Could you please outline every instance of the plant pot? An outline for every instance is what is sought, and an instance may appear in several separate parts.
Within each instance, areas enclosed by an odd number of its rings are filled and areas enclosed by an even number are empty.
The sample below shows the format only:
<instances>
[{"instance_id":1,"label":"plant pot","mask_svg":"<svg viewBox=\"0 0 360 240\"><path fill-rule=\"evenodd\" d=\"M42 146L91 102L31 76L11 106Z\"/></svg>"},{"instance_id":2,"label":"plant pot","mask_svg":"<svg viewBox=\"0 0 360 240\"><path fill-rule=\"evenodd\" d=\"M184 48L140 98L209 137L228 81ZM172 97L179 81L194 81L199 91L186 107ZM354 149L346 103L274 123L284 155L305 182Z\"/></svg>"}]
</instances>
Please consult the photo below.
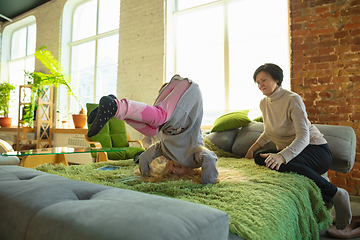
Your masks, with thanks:
<instances>
[{"instance_id":1,"label":"plant pot","mask_svg":"<svg viewBox=\"0 0 360 240\"><path fill-rule=\"evenodd\" d=\"M6 117L0 117L0 126L3 127L10 127L12 122L12 118Z\"/></svg>"},{"instance_id":2,"label":"plant pot","mask_svg":"<svg viewBox=\"0 0 360 240\"><path fill-rule=\"evenodd\" d=\"M87 116L84 114L73 114L72 116L75 128L84 128L86 123Z\"/></svg>"},{"instance_id":3,"label":"plant pot","mask_svg":"<svg viewBox=\"0 0 360 240\"><path fill-rule=\"evenodd\" d=\"M63 120L61 121L62 123L62 128L67 128L67 120Z\"/></svg>"}]
</instances>

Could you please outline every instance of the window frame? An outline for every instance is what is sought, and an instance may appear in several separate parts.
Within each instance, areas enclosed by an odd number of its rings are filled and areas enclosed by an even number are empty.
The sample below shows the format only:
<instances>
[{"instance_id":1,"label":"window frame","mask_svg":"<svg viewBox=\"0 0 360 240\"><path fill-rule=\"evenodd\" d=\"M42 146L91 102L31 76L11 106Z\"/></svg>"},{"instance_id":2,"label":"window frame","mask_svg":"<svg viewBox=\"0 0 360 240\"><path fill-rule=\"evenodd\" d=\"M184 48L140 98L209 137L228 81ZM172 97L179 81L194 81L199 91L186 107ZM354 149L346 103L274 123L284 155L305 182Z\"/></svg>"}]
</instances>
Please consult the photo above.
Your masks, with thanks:
<instances>
[{"instance_id":1,"label":"window frame","mask_svg":"<svg viewBox=\"0 0 360 240\"><path fill-rule=\"evenodd\" d=\"M11 104L9 115L12 119L12 126L17 126L18 122L19 94L19 85L23 85L27 82L24 74L23 82L18 84L18 82L15 83L11 81L10 76L10 65L15 62L20 61L24 63L30 58L34 63L32 71L35 71L35 58L34 53L28 54L29 43L28 39L29 33L29 27L35 24L35 51L36 49L37 25L35 16L29 16L21 20L13 23L11 23L4 28L1 44L2 44L1 64L1 79L9 83L16 85L15 91L12 95L11 100L13 104ZM14 33L26 27L26 41L25 56L20 57L12 59L12 48ZM21 71L26 70L25 68Z\"/></svg>"},{"instance_id":2,"label":"window frame","mask_svg":"<svg viewBox=\"0 0 360 240\"><path fill-rule=\"evenodd\" d=\"M206 3L200 5L177 11L177 4L179 0L173 0L171 1L167 1L166 12L166 18L167 22L166 31L166 67L165 71L166 79L170 79L174 73L178 73L176 68L177 64L176 51L176 14L181 14L192 11L200 11L204 9L214 7L218 5L223 5L224 17L223 16L224 26L224 77L225 105L223 110L225 114L236 110L230 108L230 52L229 34L228 30L229 30L227 10L228 10L228 4L232 2L240 1L242 0L220 0L210 1ZM290 90L290 59L291 55L290 44L290 23L289 0L287 0L287 9L288 23L287 36L288 42L286 50L288 54L287 62L288 64L284 66L280 66L283 68L284 72L288 73L288 76L284 77L283 88ZM253 111L253 114L261 114L260 109L249 109ZM202 126L205 128L209 128L211 126ZM236 109L239 110L246 110L244 109ZM205 108L204 111L205 114Z\"/></svg>"},{"instance_id":3,"label":"window frame","mask_svg":"<svg viewBox=\"0 0 360 240\"><path fill-rule=\"evenodd\" d=\"M95 35L85 38L73 41L74 21L74 17L76 10L82 5L92 0L69 0L65 5L64 10L63 27L67 27L70 29L69 33L62 36L63 41L62 48L62 53L61 62L64 68L70 77L72 73L72 68L73 48L92 41L95 41L94 70L93 68L94 78L94 92L92 93L94 101L96 101L96 89L98 70L98 48L99 40L110 36L119 35L119 24L117 29L112 30L102 33L98 34L99 26L99 10L100 0L95 0L97 6L96 27L96 31ZM70 114L76 113L71 111L71 104L75 101L72 97L67 94L65 89L58 89L57 93L58 95L56 105L56 110L61 112L63 118L70 118ZM72 89L77 95L79 89ZM117 48L117 53L120 51ZM86 105L81 107L86 108ZM73 84L70 82L71 86ZM63 99L66 98L66 101ZM79 104L76 104L77 107ZM118 58L117 63L118 65Z\"/></svg>"}]
</instances>

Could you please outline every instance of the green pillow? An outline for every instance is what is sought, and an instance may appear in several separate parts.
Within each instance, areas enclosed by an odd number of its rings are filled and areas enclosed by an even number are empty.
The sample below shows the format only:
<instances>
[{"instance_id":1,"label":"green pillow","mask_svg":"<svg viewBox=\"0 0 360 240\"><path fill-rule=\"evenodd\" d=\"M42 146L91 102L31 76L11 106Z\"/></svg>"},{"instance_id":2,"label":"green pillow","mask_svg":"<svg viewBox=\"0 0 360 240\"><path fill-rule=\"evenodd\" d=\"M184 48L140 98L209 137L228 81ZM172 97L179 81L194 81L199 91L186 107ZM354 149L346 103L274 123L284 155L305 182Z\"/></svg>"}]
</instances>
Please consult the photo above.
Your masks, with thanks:
<instances>
[{"instance_id":1,"label":"green pillow","mask_svg":"<svg viewBox=\"0 0 360 240\"><path fill-rule=\"evenodd\" d=\"M258 117L252 120L258 122L263 122L263 117L261 116L259 117Z\"/></svg>"},{"instance_id":2,"label":"green pillow","mask_svg":"<svg viewBox=\"0 0 360 240\"><path fill-rule=\"evenodd\" d=\"M248 125L251 121L248 117L248 114L249 110L241 110L243 111L238 111L225 114L216 119L213 126L211 130L211 132L219 132L237 128Z\"/></svg>"}]
</instances>

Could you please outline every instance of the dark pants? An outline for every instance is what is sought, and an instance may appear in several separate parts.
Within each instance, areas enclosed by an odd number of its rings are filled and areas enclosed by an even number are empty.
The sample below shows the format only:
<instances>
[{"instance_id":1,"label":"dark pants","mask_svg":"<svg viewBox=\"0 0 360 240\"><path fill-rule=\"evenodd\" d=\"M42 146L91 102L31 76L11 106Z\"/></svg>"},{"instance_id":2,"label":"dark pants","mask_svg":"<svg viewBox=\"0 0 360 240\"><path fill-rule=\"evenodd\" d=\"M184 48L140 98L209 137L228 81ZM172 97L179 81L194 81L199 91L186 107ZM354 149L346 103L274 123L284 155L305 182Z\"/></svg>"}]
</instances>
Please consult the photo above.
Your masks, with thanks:
<instances>
[{"instance_id":1,"label":"dark pants","mask_svg":"<svg viewBox=\"0 0 360 240\"><path fill-rule=\"evenodd\" d=\"M281 165L278 171L281 172L294 172L301 175L305 176L314 181L316 185L320 188L323 198L325 201L329 202L336 193L338 188L332 184L321 176L328 171L331 165L332 161L332 156L327 143L322 145L308 145L301 153L291 160L286 164ZM270 149L263 150L255 151L254 157L255 163L265 166L265 159L259 155L262 153L278 153L278 150Z\"/></svg>"}]
</instances>

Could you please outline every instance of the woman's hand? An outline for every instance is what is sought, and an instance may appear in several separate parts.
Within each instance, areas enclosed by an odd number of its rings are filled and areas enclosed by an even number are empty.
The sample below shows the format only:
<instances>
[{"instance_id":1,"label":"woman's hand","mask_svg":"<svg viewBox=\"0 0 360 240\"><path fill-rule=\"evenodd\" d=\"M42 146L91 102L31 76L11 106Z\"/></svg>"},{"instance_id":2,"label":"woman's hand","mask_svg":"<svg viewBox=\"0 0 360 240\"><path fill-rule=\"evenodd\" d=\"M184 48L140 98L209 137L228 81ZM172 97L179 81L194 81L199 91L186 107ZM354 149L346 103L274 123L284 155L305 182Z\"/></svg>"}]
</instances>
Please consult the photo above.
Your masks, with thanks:
<instances>
[{"instance_id":1,"label":"woman's hand","mask_svg":"<svg viewBox=\"0 0 360 240\"><path fill-rule=\"evenodd\" d=\"M253 155L255 151L259 149L261 147L256 141L248 150L244 158L251 159L254 157Z\"/></svg>"},{"instance_id":2,"label":"woman's hand","mask_svg":"<svg viewBox=\"0 0 360 240\"><path fill-rule=\"evenodd\" d=\"M252 159L253 157L253 151L250 149L249 149L246 154L244 158L248 159Z\"/></svg>"},{"instance_id":3,"label":"woman's hand","mask_svg":"<svg viewBox=\"0 0 360 240\"><path fill-rule=\"evenodd\" d=\"M268 167L272 169L276 168L276 170L280 170L279 169L281 165L282 164L286 162L283 156L280 154L267 153L265 154L260 154L260 156L265 158L266 157L265 161L266 167Z\"/></svg>"}]
</instances>

